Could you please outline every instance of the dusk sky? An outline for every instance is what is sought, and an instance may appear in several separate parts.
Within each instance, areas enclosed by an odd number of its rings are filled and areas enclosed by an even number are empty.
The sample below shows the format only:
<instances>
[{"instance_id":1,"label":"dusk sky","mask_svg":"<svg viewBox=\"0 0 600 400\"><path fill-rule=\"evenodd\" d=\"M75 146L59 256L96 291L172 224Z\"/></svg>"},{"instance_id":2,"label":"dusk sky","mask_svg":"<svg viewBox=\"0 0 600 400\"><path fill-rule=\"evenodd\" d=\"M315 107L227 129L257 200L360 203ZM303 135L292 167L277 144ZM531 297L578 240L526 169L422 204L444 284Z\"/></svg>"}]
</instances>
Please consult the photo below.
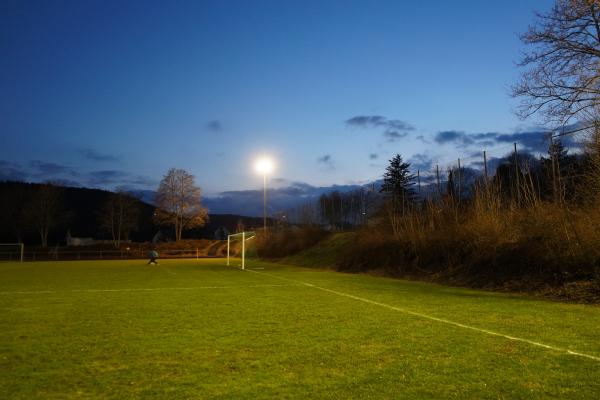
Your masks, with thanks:
<instances>
[{"instance_id":1,"label":"dusk sky","mask_svg":"<svg viewBox=\"0 0 600 400\"><path fill-rule=\"evenodd\" d=\"M206 195L261 187L262 181L252 170L252 161L261 154L272 155L278 167L271 183L281 187L300 182L315 186L361 183L380 178L389 157L398 152L422 170L486 149L498 156L515 141L534 150L539 136L537 120L521 121L512 113L518 103L508 95L519 74L516 64L523 49L518 37L534 19L533 10L547 11L554 4L551 0L488 1L257 1L169 2L33 1L9 0L0 4L0 136L0 179L14 178L35 181L58 179L89 187L155 189L163 174L171 167L183 168L194 174Z\"/></svg>"}]
</instances>

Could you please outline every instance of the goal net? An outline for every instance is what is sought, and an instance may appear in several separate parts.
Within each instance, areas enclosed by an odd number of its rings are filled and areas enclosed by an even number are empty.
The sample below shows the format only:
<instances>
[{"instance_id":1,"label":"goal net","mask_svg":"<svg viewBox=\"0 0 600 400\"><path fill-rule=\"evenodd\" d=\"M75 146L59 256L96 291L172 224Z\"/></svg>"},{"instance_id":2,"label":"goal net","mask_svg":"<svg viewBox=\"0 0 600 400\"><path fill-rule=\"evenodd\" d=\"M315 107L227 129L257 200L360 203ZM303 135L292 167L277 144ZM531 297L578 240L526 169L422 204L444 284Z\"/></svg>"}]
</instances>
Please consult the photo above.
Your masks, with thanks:
<instances>
[{"instance_id":1,"label":"goal net","mask_svg":"<svg viewBox=\"0 0 600 400\"><path fill-rule=\"evenodd\" d=\"M256 259L256 236L255 232L240 232L242 233L233 234L228 236L227 247L227 264L228 266L232 265L241 267L242 269L246 269L246 262L248 258L252 259Z\"/></svg>"},{"instance_id":2,"label":"goal net","mask_svg":"<svg viewBox=\"0 0 600 400\"><path fill-rule=\"evenodd\" d=\"M23 262L24 256L24 247L23 243L0 243L0 261L12 261Z\"/></svg>"}]
</instances>

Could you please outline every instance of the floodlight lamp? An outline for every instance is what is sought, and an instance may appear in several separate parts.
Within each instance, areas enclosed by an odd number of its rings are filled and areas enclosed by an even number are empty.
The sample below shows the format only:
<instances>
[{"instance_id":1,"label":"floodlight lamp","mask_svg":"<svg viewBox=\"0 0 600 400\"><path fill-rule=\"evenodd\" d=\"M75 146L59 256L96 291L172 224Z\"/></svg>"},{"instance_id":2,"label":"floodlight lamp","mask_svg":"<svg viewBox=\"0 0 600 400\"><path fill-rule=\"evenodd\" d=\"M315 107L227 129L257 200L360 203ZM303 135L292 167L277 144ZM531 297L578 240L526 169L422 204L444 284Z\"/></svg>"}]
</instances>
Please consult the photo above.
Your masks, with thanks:
<instances>
[{"instance_id":1,"label":"floodlight lamp","mask_svg":"<svg viewBox=\"0 0 600 400\"><path fill-rule=\"evenodd\" d=\"M255 170L259 173L265 175L266 175L272 172L274 168L273 162L270 159L266 158L262 158L258 160L257 160L255 164Z\"/></svg>"}]
</instances>

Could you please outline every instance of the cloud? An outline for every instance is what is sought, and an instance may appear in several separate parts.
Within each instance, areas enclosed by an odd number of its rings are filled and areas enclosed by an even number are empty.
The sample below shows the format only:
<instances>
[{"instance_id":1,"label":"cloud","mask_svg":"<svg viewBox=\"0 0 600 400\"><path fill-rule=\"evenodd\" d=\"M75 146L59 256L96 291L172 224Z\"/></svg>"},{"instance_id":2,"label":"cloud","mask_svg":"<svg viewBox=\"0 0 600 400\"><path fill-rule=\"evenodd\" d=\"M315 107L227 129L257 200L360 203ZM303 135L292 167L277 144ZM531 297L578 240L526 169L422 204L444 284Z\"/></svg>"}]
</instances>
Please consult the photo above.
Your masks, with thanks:
<instances>
[{"instance_id":1,"label":"cloud","mask_svg":"<svg viewBox=\"0 0 600 400\"><path fill-rule=\"evenodd\" d=\"M206 123L206 128L211 131L214 132L221 132L223 129L222 123L218 120L211 120Z\"/></svg>"},{"instance_id":2,"label":"cloud","mask_svg":"<svg viewBox=\"0 0 600 400\"><path fill-rule=\"evenodd\" d=\"M88 172L82 172L72 167L58 163L35 160L27 162L24 167L18 163L2 160L0 160L0 181L20 181L43 182L49 181L66 186L81 187L89 186L96 187L114 188L120 186L125 186L142 190L158 186L158 180L143 175L133 174L126 171L118 170L100 170Z\"/></svg>"},{"instance_id":3,"label":"cloud","mask_svg":"<svg viewBox=\"0 0 600 400\"><path fill-rule=\"evenodd\" d=\"M74 180L57 178L59 179L53 179L52 182L53 184L61 186L74 187L82 187L81 183Z\"/></svg>"},{"instance_id":4,"label":"cloud","mask_svg":"<svg viewBox=\"0 0 600 400\"><path fill-rule=\"evenodd\" d=\"M437 133L434 138L435 142L439 144L454 143L458 143L468 145L473 143L473 141L466 133L462 131L449 130L447 131L442 131Z\"/></svg>"},{"instance_id":5,"label":"cloud","mask_svg":"<svg viewBox=\"0 0 600 400\"><path fill-rule=\"evenodd\" d=\"M548 147L548 135L544 132L516 132L518 133L496 135L495 141L501 143L517 143L524 147L526 151L539 152L545 151Z\"/></svg>"},{"instance_id":6,"label":"cloud","mask_svg":"<svg viewBox=\"0 0 600 400\"><path fill-rule=\"evenodd\" d=\"M387 140L392 142L407 136L409 132L416 129L410 124L404 121L396 119L387 119L386 117L378 115L360 115L347 119L345 122L347 126L355 127L363 129L370 129L372 128L383 129L383 135Z\"/></svg>"},{"instance_id":7,"label":"cloud","mask_svg":"<svg viewBox=\"0 0 600 400\"><path fill-rule=\"evenodd\" d=\"M396 130L388 129L383 132L384 137L388 139L388 141L392 142L402 138L408 135L408 132L401 132Z\"/></svg>"},{"instance_id":8,"label":"cloud","mask_svg":"<svg viewBox=\"0 0 600 400\"><path fill-rule=\"evenodd\" d=\"M491 147L498 145L517 143L521 151L536 152L546 152L548 145L548 134L546 130L541 130L521 131L510 133L484 132L485 133L466 133L463 131L450 130L438 132L434 137L434 141L439 144L453 144L458 147L472 146L487 147ZM575 146L574 138L570 137L565 137L564 145L569 146Z\"/></svg>"},{"instance_id":9,"label":"cloud","mask_svg":"<svg viewBox=\"0 0 600 400\"><path fill-rule=\"evenodd\" d=\"M135 185L148 187L149 186L158 186L159 182L156 179L145 176L139 175L131 175L125 179L123 185L128 186Z\"/></svg>"},{"instance_id":10,"label":"cloud","mask_svg":"<svg viewBox=\"0 0 600 400\"><path fill-rule=\"evenodd\" d=\"M423 174L425 175L420 175L419 179L420 179L422 185L430 185L437 184L437 178L435 175L431 174Z\"/></svg>"},{"instance_id":11,"label":"cloud","mask_svg":"<svg viewBox=\"0 0 600 400\"><path fill-rule=\"evenodd\" d=\"M73 177L79 176L79 172L75 169L71 167L57 163L40 161L38 160L32 160L29 164L32 170L33 175L38 178L54 178L54 177L67 175Z\"/></svg>"},{"instance_id":12,"label":"cloud","mask_svg":"<svg viewBox=\"0 0 600 400\"><path fill-rule=\"evenodd\" d=\"M369 155L369 159L372 160L377 160L379 157L380 156L376 153L370 153Z\"/></svg>"},{"instance_id":13,"label":"cloud","mask_svg":"<svg viewBox=\"0 0 600 400\"><path fill-rule=\"evenodd\" d=\"M80 155L87 159L94 161L103 162L111 162L118 161L119 157L114 155L101 153L93 149L86 148L80 150Z\"/></svg>"},{"instance_id":14,"label":"cloud","mask_svg":"<svg viewBox=\"0 0 600 400\"><path fill-rule=\"evenodd\" d=\"M392 129L406 131L411 131L415 129L413 126L408 123L404 121L398 120L387 120L385 124L384 125Z\"/></svg>"},{"instance_id":15,"label":"cloud","mask_svg":"<svg viewBox=\"0 0 600 400\"><path fill-rule=\"evenodd\" d=\"M292 182L288 185L283 187L269 189L268 206L269 213L287 210L297 206L304 205L311 201L316 201L321 194L329 193L335 190L342 192L346 192L360 188L362 185L335 185L324 187L316 187L303 182ZM207 207L211 213L228 213L251 216L262 216L262 198L263 194L262 190L243 190L241 191L229 191L223 192L214 197L203 197L203 204Z\"/></svg>"},{"instance_id":16,"label":"cloud","mask_svg":"<svg viewBox=\"0 0 600 400\"><path fill-rule=\"evenodd\" d=\"M326 169L331 170L335 169L335 165L332 156L329 154L327 154L317 158L317 162L321 165L325 167Z\"/></svg>"},{"instance_id":17,"label":"cloud","mask_svg":"<svg viewBox=\"0 0 600 400\"><path fill-rule=\"evenodd\" d=\"M345 121L347 125L359 127L364 128L375 126L379 126L382 124L384 124L387 119L382 116L373 115L371 116L356 116L349 119Z\"/></svg>"},{"instance_id":18,"label":"cloud","mask_svg":"<svg viewBox=\"0 0 600 400\"><path fill-rule=\"evenodd\" d=\"M495 143L497 138L501 134L493 132L479 133L468 134L462 131L450 130L438 132L434 137L434 141L440 144L453 143L462 146L478 145L481 146L491 146Z\"/></svg>"},{"instance_id":19,"label":"cloud","mask_svg":"<svg viewBox=\"0 0 600 400\"><path fill-rule=\"evenodd\" d=\"M137 187L148 187L157 186L158 183L155 179L140 175L131 174L128 172L120 170L100 170L96 171L93 171L87 174L85 181L88 184L96 186L116 186Z\"/></svg>"},{"instance_id":20,"label":"cloud","mask_svg":"<svg viewBox=\"0 0 600 400\"><path fill-rule=\"evenodd\" d=\"M102 185L113 184L122 182L127 175L125 172L117 170L101 170L97 171L93 171L89 173L87 181L91 184L96 185Z\"/></svg>"},{"instance_id":21,"label":"cloud","mask_svg":"<svg viewBox=\"0 0 600 400\"><path fill-rule=\"evenodd\" d=\"M431 144L431 142L427 139L423 136L425 135L419 135L415 138L426 144Z\"/></svg>"},{"instance_id":22,"label":"cloud","mask_svg":"<svg viewBox=\"0 0 600 400\"><path fill-rule=\"evenodd\" d=\"M3 160L0 160L0 181L22 181L26 180L29 174L22 168L20 164L7 161Z\"/></svg>"},{"instance_id":23,"label":"cloud","mask_svg":"<svg viewBox=\"0 0 600 400\"><path fill-rule=\"evenodd\" d=\"M433 167L434 161L430 155L419 153L414 155L407 161L411 164L411 168L413 171L418 170L422 172L425 171L432 171Z\"/></svg>"}]
</instances>

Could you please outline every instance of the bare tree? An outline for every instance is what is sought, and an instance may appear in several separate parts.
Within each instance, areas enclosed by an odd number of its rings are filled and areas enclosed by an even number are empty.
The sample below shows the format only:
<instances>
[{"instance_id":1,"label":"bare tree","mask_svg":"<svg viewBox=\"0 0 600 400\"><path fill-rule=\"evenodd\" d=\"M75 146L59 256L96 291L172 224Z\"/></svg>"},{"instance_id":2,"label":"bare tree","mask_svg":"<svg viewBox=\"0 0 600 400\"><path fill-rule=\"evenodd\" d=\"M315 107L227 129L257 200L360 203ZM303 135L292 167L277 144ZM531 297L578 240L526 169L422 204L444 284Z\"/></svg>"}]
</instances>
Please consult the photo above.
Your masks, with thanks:
<instances>
[{"instance_id":1,"label":"bare tree","mask_svg":"<svg viewBox=\"0 0 600 400\"><path fill-rule=\"evenodd\" d=\"M536 13L537 20L520 39L530 48L524 55L519 65L523 70L520 81L512 88L513 96L523 98L518 113L523 119L539 112L550 122L565 124L586 110L598 106L600 98L600 6L598 0L557 0L555 5L549 13Z\"/></svg>"},{"instance_id":2,"label":"bare tree","mask_svg":"<svg viewBox=\"0 0 600 400\"><path fill-rule=\"evenodd\" d=\"M27 212L26 214L29 220L31 227L35 229L40 235L41 244L44 248L48 246L48 237L50 230L54 228L63 221L65 215L63 212L63 194L61 188L50 183L40 184L33 192L31 199L26 208Z\"/></svg>"},{"instance_id":3,"label":"bare tree","mask_svg":"<svg viewBox=\"0 0 600 400\"><path fill-rule=\"evenodd\" d=\"M99 216L101 229L110 234L116 248L119 248L121 241L129 239L129 235L138 228L139 216L140 211L138 200L129 193L120 188L114 193L110 194L102 208Z\"/></svg>"},{"instance_id":4,"label":"bare tree","mask_svg":"<svg viewBox=\"0 0 600 400\"><path fill-rule=\"evenodd\" d=\"M195 185L195 177L184 170L172 168L168 172L163 178L160 183L156 198L156 203L157 207L154 218L156 223L163 225L170 225L174 226L176 240L180 240L182 235L183 230L203 226L206 222L208 218L208 210L201 205L201 189Z\"/></svg>"},{"instance_id":5,"label":"bare tree","mask_svg":"<svg viewBox=\"0 0 600 400\"><path fill-rule=\"evenodd\" d=\"M316 225L318 222L317 212L315 210L315 206L310 202L299 206L296 211L297 215L297 222L301 225L305 225L309 226Z\"/></svg>"}]
</instances>

